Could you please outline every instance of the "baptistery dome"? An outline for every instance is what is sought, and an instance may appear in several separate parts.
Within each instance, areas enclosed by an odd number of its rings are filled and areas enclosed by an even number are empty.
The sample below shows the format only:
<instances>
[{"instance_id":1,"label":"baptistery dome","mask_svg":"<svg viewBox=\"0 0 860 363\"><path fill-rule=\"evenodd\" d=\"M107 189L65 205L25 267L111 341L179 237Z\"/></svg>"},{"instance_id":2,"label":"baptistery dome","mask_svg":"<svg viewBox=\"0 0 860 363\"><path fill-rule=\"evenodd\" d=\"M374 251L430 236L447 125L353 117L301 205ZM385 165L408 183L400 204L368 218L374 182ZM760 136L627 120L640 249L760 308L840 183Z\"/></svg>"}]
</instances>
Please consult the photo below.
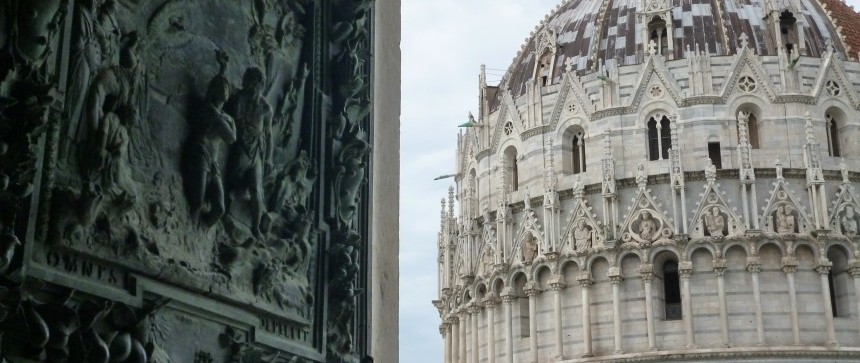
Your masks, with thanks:
<instances>
[{"instance_id":1,"label":"baptistery dome","mask_svg":"<svg viewBox=\"0 0 860 363\"><path fill-rule=\"evenodd\" d=\"M439 298L433 302L440 314L446 362L651 361L767 361L775 358L799 361L860 360L860 205L857 187L860 176L860 14L837 0L653 0L600 1L568 0L558 6L534 29L499 84L489 86L482 66L478 110L458 136L454 186L443 200L439 236Z\"/></svg>"}]
</instances>

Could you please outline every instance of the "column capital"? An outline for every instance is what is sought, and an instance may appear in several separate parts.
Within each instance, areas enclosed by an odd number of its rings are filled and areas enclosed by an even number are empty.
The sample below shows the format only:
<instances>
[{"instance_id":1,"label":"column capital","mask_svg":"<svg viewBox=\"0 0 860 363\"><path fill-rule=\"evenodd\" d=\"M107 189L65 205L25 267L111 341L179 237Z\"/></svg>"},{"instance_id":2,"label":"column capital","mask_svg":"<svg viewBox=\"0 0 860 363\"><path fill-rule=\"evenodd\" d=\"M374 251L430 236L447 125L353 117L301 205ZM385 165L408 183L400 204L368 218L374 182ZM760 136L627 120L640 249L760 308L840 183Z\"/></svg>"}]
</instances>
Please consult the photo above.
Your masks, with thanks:
<instances>
[{"instance_id":1,"label":"column capital","mask_svg":"<svg viewBox=\"0 0 860 363\"><path fill-rule=\"evenodd\" d=\"M795 273L797 270L798 262L795 257L790 256L782 258L782 268L783 272L787 274L790 273Z\"/></svg>"},{"instance_id":2,"label":"column capital","mask_svg":"<svg viewBox=\"0 0 860 363\"><path fill-rule=\"evenodd\" d=\"M447 319L448 324L453 325L457 325L459 322L459 317L455 315L449 315Z\"/></svg>"},{"instance_id":3,"label":"column capital","mask_svg":"<svg viewBox=\"0 0 860 363\"><path fill-rule=\"evenodd\" d=\"M492 308L496 305L498 301L498 295L492 292L490 292L485 295L483 302L485 308Z\"/></svg>"},{"instance_id":4,"label":"column capital","mask_svg":"<svg viewBox=\"0 0 860 363\"><path fill-rule=\"evenodd\" d=\"M563 290L566 286L567 285L563 283L558 281L553 281L555 282L550 283L550 290L553 291L559 291Z\"/></svg>"},{"instance_id":5,"label":"column capital","mask_svg":"<svg viewBox=\"0 0 860 363\"><path fill-rule=\"evenodd\" d=\"M474 316L480 314L481 310L481 306L475 303L472 303L468 308L468 312L472 315Z\"/></svg>"},{"instance_id":6,"label":"column capital","mask_svg":"<svg viewBox=\"0 0 860 363\"><path fill-rule=\"evenodd\" d=\"M693 268L692 263L691 261L682 261L684 262L680 262L678 267L679 269L679 274L681 278L688 279L692 276L693 272Z\"/></svg>"},{"instance_id":7,"label":"column capital","mask_svg":"<svg viewBox=\"0 0 860 363\"><path fill-rule=\"evenodd\" d=\"M759 260L758 257L748 257L746 261L746 268L749 273L760 273L761 269L761 265Z\"/></svg>"},{"instance_id":8,"label":"column capital","mask_svg":"<svg viewBox=\"0 0 860 363\"><path fill-rule=\"evenodd\" d=\"M531 298L536 296L540 294L542 291L535 286L528 286L527 284L527 288L523 290L527 296Z\"/></svg>"},{"instance_id":9,"label":"column capital","mask_svg":"<svg viewBox=\"0 0 860 363\"><path fill-rule=\"evenodd\" d=\"M593 281L591 278L590 274L586 272L579 275L577 279L581 287L585 289L590 287L593 283Z\"/></svg>"},{"instance_id":10,"label":"column capital","mask_svg":"<svg viewBox=\"0 0 860 363\"><path fill-rule=\"evenodd\" d=\"M641 277L643 281L650 282L653 278L653 265L651 264L641 264L639 268L640 277Z\"/></svg>"},{"instance_id":11,"label":"column capital","mask_svg":"<svg viewBox=\"0 0 860 363\"><path fill-rule=\"evenodd\" d=\"M448 333L448 329L450 325L446 323L442 323L441 325L440 323L439 330L440 334L443 338L447 337Z\"/></svg>"},{"instance_id":12,"label":"column capital","mask_svg":"<svg viewBox=\"0 0 860 363\"><path fill-rule=\"evenodd\" d=\"M623 278L621 274L613 274L615 275L610 275L608 276L610 280L611 284L616 285L620 285L623 280Z\"/></svg>"},{"instance_id":13,"label":"column capital","mask_svg":"<svg viewBox=\"0 0 860 363\"><path fill-rule=\"evenodd\" d=\"M860 267L852 267L848 269L848 272L855 278L860 278Z\"/></svg>"},{"instance_id":14,"label":"column capital","mask_svg":"<svg viewBox=\"0 0 860 363\"><path fill-rule=\"evenodd\" d=\"M503 302L507 304L511 304L515 301L516 301L517 297L510 288L505 288L507 289L504 289L501 295Z\"/></svg>"},{"instance_id":15,"label":"column capital","mask_svg":"<svg viewBox=\"0 0 860 363\"><path fill-rule=\"evenodd\" d=\"M816 270L819 274L826 275L830 273L832 268L832 262L824 260L820 260L818 266L816 266Z\"/></svg>"},{"instance_id":16,"label":"column capital","mask_svg":"<svg viewBox=\"0 0 860 363\"><path fill-rule=\"evenodd\" d=\"M715 265L714 270L714 275L717 277L722 277L724 276L726 271L726 267L725 266L721 267L716 267Z\"/></svg>"}]
</instances>

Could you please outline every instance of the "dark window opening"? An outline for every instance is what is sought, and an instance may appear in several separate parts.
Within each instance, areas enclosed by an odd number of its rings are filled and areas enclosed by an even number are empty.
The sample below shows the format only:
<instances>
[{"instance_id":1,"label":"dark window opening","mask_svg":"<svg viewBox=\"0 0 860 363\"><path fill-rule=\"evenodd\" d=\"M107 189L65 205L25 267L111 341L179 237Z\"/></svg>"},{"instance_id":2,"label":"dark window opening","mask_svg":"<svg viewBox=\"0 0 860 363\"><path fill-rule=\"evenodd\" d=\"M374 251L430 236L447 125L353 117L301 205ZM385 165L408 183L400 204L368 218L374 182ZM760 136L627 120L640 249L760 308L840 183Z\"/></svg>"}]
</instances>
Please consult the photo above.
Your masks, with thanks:
<instances>
[{"instance_id":1,"label":"dark window opening","mask_svg":"<svg viewBox=\"0 0 860 363\"><path fill-rule=\"evenodd\" d=\"M795 44L797 43L796 30L796 19L792 13L788 11L783 11L779 19L780 23L780 35L784 48L785 46L786 53L790 55L795 48Z\"/></svg>"},{"instance_id":2,"label":"dark window opening","mask_svg":"<svg viewBox=\"0 0 860 363\"><path fill-rule=\"evenodd\" d=\"M649 160L660 160L658 129L657 131L656 121L652 118L648 123L648 130L649 152Z\"/></svg>"},{"instance_id":3,"label":"dark window opening","mask_svg":"<svg viewBox=\"0 0 860 363\"><path fill-rule=\"evenodd\" d=\"M648 25L650 34L649 41L653 41L656 47L655 49L659 55L665 55L668 51L668 44L669 40L666 22L659 17L655 17ZM646 44L646 54L648 51L651 44Z\"/></svg>"},{"instance_id":4,"label":"dark window opening","mask_svg":"<svg viewBox=\"0 0 860 363\"><path fill-rule=\"evenodd\" d=\"M827 125L828 145L830 156L836 157L840 157L841 155L839 139L839 132L837 120L832 115L828 113L825 117Z\"/></svg>"},{"instance_id":5,"label":"dark window opening","mask_svg":"<svg viewBox=\"0 0 860 363\"><path fill-rule=\"evenodd\" d=\"M751 149L759 149L759 144L758 129L757 120L754 115L750 115L748 121L748 136Z\"/></svg>"},{"instance_id":6,"label":"dark window opening","mask_svg":"<svg viewBox=\"0 0 860 363\"><path fill-rule=\"evenodd\" d=\"M512 187L512 191L518 191L518 164L516 156L514 156L512 161L511 172Z\"/></svg>"},{"instance_id":7,"label":"dark window opening","mask_svg":"<svg viewBox=\"0 0 860 363\"><path fill-rule=\"evenodd\" d=\"M837 306L837 299L835 286L832 271L828 273L828 282L832 314L833 317L839 317Z\"/></svg>"},{"instance_id":8,"label":"dark window opening","mask_svg":"<svg viewBox=\"0 0 860 363\"><path fill-rule=\"evenodd\" d=\"M682 319L681 295L678 268L678 263L675 261L668 261L663 265L664 285L664 290L665 308L666 320L678 320Z\"/></svg>"},{"instance_id":9,"label":"dark window opening","mask_svg":"<svg viewBox=\"0 0 860 363\"><path fill-rule=\"evenodd\" d=\"M720 148L720 142L708 142L708 153L712 163L717 169L722 169L721 157Z\"/></svg>"},{"instance_id":10,"label":"dark window opening","mask_svg":"<svg viewBox=\"0 0 860 363\"><path fill-rule=\"evenodd\" d=\"M660 124L661 128L660 132L661 142L661 153L663 159L668 159L668 151L672 146L671 141L671 137L670 122L668 118L664 116L661 120Z\"/></svg>"},{"instance_id":11,"label":"dark window opening","mask_svg":"<svg viewBox=\"0 0 860 363\"><path fill-rule=\"evenodd\" d=\"M573 173L576 174L582 173L586 171L585 145L582 133L579 133L573 137L572 144Z\"/></svg>"}]
</instances>

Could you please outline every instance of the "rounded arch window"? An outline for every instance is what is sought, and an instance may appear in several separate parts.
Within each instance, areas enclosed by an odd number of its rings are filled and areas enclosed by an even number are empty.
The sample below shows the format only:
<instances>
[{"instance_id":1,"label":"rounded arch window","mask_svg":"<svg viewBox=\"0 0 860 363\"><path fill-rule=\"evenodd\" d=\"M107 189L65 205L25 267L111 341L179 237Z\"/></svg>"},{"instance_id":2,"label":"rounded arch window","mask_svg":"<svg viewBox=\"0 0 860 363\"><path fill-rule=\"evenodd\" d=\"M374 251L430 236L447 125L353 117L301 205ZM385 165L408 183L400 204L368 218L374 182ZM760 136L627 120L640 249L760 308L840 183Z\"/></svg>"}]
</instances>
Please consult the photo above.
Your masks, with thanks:
<instances>
[{"instance_id":1,"label":"rounded arch window","mask_svg":"<svg viewBox=\"0 0 860 363\"><path fill-rule=\"evenodd\" d=\"M585 134L583 129L579 126L571 126L565 131L563 139L564 143L562 148L564 153L563 156L564 170L570 173L577 174L582 173L587 171L586 164Z\"/></svg>"},{"instance_id":2,"label":"rounded arch window","mask_svg":"<svg viewBox=\"0 0 860 363\"><path fill-rule=\"evenodd\" d=\"M670 121L667 116L655 115L649 119L647 124L648 134L648 150L649 160L655 160L668 159L668 152L671 147L671 138Z\"/></svg>"}]
</instances>

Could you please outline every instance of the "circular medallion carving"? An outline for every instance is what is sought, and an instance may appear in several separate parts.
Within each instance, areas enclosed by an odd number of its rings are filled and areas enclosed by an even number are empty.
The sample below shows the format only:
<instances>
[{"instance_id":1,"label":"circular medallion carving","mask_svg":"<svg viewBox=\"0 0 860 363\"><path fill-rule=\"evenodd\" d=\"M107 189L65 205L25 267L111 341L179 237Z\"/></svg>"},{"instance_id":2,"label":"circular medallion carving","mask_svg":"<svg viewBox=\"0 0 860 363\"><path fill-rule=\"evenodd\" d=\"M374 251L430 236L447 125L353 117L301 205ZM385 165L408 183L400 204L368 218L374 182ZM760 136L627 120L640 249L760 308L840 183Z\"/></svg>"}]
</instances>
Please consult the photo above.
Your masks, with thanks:
<instances>
[{"instance_id":1,"label":"circular medallion carving","mask_svg":"<svg viewBox=\"0 0 860 363\"><path fill-rule=\"evenodd\" d=\"M755 91L757 86L755 80L752 78L748 76L742 76L738 82L738 86L742 91L747 92L751 92Z\"/></svg>"}]
</instances>

